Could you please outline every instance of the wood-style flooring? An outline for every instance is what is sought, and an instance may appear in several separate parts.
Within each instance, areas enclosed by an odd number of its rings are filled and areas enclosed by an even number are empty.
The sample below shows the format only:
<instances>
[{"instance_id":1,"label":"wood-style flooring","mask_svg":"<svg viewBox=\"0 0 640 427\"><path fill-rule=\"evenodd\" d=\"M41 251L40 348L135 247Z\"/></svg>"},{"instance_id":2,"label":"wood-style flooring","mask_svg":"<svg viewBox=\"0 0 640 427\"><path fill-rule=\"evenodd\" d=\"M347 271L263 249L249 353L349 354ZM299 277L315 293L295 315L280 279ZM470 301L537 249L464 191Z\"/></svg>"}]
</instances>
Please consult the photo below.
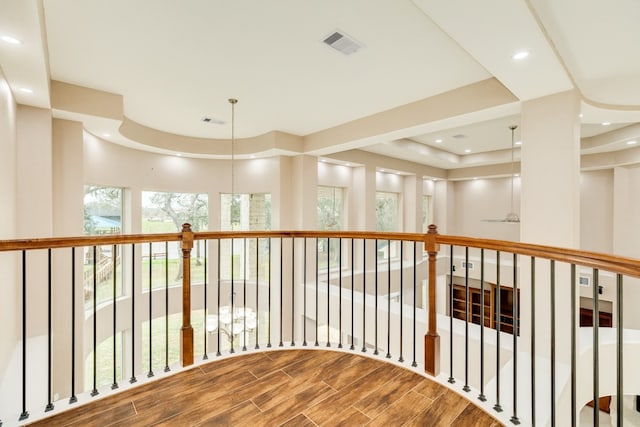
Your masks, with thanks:
<instances>
[{"instance_id":1,"label":"wood-style flooring","mask_svg":"<svg viewBox=\"0 0 640 427\"><path fill-rule=\"evenodd\" d=\"M36 422L34 426L279 426L423 426L490 427L503 425L459 395L432 381L401 367L355 354L332 351L308 350L280 350L249 354L213 361L163 379L143 385Z\"/></svg>"}]
</instances>

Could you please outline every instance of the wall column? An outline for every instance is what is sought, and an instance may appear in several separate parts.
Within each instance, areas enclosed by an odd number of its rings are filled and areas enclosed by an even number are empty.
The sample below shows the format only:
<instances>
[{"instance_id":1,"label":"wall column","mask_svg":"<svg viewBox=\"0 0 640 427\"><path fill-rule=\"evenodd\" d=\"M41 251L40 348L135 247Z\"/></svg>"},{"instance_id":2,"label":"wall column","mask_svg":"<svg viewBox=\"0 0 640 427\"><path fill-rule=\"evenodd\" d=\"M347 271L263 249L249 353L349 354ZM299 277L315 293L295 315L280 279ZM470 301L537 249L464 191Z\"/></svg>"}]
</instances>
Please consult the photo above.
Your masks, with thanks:
<instances>
[{"instance_id":1,"label":"wall column","mask_svg":"<svg viewBox=\"0 0 640 427\"><path fill-rule=\"evenodd\" d=\"M577 91L569 91L525 102L522 106L521 125L522 148L521 155L521 213L520 236L522 242L572 248L580 248L580 98ZM569 265L555 264L555 353L556 363L570 363L571 321L571 277ZM536 264L535 303L535 351L538 358L551 360L551 317L550 262L539 260ZM521 274L519 278L521 317L521 328L519 352L519 360L529 360L532 318L531 303L530 257L519 257ZM536 384L548 384L550 372L548 364L539 362L536 366ZM543 401L549 397L549 390L539 386L536 389L536 399ZM556 395L557 405L567 404L568 394L557 388ZM565 425L570 421L561 417L558 425ZM521 387L530 387L523 383Z\"/></svg>"}]
</instances>

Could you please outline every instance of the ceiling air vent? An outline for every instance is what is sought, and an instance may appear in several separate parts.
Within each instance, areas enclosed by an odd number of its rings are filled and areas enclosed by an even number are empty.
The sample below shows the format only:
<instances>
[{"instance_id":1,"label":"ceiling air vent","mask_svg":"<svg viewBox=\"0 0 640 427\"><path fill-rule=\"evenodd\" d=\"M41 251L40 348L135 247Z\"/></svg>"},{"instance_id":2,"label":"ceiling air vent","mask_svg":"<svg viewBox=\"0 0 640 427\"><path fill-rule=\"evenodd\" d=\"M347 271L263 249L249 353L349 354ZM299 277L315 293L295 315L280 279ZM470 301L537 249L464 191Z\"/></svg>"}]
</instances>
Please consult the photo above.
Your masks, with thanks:
<instances>
[{"instance_id":1,"label":"ceiling air vent","mask_svg":"<svg viewBox=\"0 0 640 427\"><path fill-rule=\"evenodd\" d=\"M222 125L225 124L225 121L216 118L210 117L203 117L202 120L202 122L212 124Z\"/></svg>"},{"instance_id":2,"label":"ceiling air vent","mask_svg":"<svg viewBox=\"0 0 640 427\"><path fill-rule=\"evenodd\" d=\"M346 55L349 55L359 50L363 46L359 42L347 35L343 32L339 31L335 31L326 37L323 41L324 43L341 52Z\"/></svg>"}]
</instances>

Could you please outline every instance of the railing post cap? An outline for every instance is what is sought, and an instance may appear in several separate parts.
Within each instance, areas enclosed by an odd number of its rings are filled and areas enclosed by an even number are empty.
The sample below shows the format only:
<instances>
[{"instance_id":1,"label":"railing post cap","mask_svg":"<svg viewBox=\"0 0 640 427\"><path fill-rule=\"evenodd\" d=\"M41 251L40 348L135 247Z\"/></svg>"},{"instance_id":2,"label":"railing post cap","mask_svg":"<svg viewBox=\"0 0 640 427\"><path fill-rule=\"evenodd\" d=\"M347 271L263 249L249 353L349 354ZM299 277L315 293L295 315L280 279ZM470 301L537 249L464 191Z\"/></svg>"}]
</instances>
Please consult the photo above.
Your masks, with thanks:
<instances>
[{"instance_id":1,"label":"railing post cap","mask_svg":"<svg viewBox=\"0 0 640 427\"><path fill-rule=\"evenodd\" d=\"M182 226L182 230L180 230L184 233L185 232L191 232L191 224L187 223L184 223Z\"/></svg>"},{"instance_id":2,"label":"railing post cap","mask_svg":"<svg viewBox=\"0 0 640 427\"><path fill-rule=\"evenodd\" d=\"M437 227L438 226L434 224L430 224L428 227L428 231L427 234L438 234Z\"/></svg>"}]
</instances>

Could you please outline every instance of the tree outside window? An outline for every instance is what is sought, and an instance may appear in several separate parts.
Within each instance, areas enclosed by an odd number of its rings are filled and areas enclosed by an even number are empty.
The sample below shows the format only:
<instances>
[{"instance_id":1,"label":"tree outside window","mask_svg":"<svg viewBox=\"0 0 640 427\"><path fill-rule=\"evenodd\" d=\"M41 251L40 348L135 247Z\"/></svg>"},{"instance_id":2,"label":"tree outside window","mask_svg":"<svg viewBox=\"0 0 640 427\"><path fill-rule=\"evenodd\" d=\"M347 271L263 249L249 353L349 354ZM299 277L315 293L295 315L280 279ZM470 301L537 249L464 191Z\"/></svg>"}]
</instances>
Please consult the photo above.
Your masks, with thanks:
<instances>
[{"instance_id":1,"label":"tree outside window","mask_svg":"<svg viewBox=\"0 0 640 427\"><path fill-rule=\"evenodd\" d=\"M142 224L141 228L143 233L173 233L180 232L184 223L189 223L194 232L208 230L208 195L201 193L146 192L142 192ZM162 288L166 286L166 270L168 267L168 286L178 286L182 284L182 255L178 242L142 244L142 290L149 289L149 269L152 275L152 288ZM205 241L196 240L192 251L191 274L192 282L197 283L204 281L204 267L203 262Z\"/></svg>"},{"instance_id":2,"label":"tree outside window","mask_svg":"<svg viewBox=\"0 0 640 427\"><path fill-rule=\"evenodd\" d=\"M344 189L339 187L319 186L317 198L317 224L318 230L342 230L344 226ZM326 239L318 242L318 264L320 268L326 267L328 261L331 267L339 267L339 251L340 239L330 239L328 246Z\"/></svg>"},{"instance_id":3,"label":"tree outside window","mask_svg":"<svg viewBox=\"0 0 640 427\"><path fill-rule=\"evenodd\" d=\"M232 230L237 231L263 231L271 229L271 195L267 193L245 193L241 194L221 194L221 230L226 231ZM221 262L220 269L222 278L226 280L231 279L232 267L234 280L245 279L245 272L248 280L255 280L257 275L265 279L269 273L268 264L268 239L260 239L257 243L255 239L233 239L233 255L231 241L226 239L221 242ZM258 266L256 270L256 262L258 262Z\"/></svg>"},{"instance_id":4,"label":"tree outside window","mask_svg":"<svg viewBox=\"0 0 640 427\"><path fill-rule=\"evenodd\" d=\"M398 193L384 192L376 192L376 230L384 232L395 232L399 231L400 216L399 207L399 197ZM392 241L390 246L388 241L380 240L377 246L377 258L380 260L398 256L399 241Z\"/></svg>"}]
</instances>

